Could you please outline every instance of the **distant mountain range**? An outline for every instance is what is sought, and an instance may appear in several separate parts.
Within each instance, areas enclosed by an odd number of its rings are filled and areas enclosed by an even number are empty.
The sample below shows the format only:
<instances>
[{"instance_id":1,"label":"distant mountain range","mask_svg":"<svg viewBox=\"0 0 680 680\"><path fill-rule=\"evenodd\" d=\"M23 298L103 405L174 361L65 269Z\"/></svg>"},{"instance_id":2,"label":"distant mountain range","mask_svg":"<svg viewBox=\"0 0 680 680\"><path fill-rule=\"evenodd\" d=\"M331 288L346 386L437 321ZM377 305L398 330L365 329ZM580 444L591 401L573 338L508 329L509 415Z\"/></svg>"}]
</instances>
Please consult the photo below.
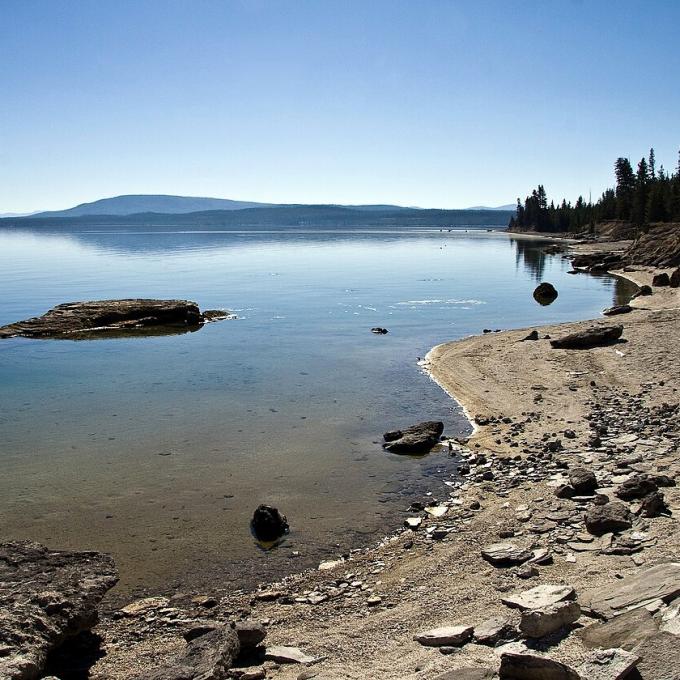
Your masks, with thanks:
<instances>
[{"instance_id":1,"label":"distant mountain range","mask_svg":"<svg viewBox=\"0 0 680 680\"><path fill-rule=\"evenodd\" d=\"M127 227L136 228L178 227L187 228L232 228L245 229L262 227L266 228L401 227L427 227L450 228L475 227L506 227L512 212L496 208L475 208L463 210L439 210L414 208L391 205L332 205L272 204L203 197L189 197L166 195L124 195L81 204L66 210L41 212L25 216L13 216L0 219L0 226L59 228L79 227L84 228Z\"/></svg>"},{"instance_id":2,"label":"distant mountain range","mask_svg":"<svg viewBox=\"0 0 680 680\"><path fill-rule=\"evenodd\" d=\"M474 206L467 209L471 210L492 210L507 211L509 210L514 212L516 209L516 204L508 204L500 206L495 207L479 206Z\"/></svg>"}]
</instances>

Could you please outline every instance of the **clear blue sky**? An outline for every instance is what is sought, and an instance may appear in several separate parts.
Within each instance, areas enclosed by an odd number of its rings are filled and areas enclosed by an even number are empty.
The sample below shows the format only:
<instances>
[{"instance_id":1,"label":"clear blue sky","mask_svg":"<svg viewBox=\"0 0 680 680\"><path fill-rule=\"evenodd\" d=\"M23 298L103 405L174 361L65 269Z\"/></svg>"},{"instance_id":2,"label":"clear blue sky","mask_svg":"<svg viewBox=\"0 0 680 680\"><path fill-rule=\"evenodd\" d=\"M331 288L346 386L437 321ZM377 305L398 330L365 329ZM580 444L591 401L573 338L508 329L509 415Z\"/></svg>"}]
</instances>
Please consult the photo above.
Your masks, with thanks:
<instances>
[{"instance_id":1,"label":"clear blue sky","mask_svg":"<svg viewBox=\"0 0 680 680\"><path fill-rule=\"evenodd\" d=\"M0 0L0 212L65 208L80 202L126 193L170 193L280 202L391 203L432 207L459 207L512 202L542 181L551 197L597 194L612 182L612 164L619 154L636 161L654 145L659 163L675 168L680 137L680 1L553 1L333 0Z\"/></svg>"}]
</instances>

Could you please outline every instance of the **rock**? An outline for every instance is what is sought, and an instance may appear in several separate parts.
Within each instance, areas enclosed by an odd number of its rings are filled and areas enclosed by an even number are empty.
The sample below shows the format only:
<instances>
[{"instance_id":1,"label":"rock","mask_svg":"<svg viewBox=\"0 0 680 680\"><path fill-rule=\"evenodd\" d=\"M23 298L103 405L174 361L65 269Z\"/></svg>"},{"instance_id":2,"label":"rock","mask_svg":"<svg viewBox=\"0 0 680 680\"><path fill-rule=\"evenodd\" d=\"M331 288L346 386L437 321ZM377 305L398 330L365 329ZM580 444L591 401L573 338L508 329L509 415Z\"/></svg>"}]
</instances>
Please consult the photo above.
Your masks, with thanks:
<instances>
[{"instance_id":1,"label":"rock","mask_svg":"<svg viewBox=\"0 0 680 680\"><path fill-rule=\"evenodd\" d=\"M634 298L642 296L647 296L652 295L653 292L651 286L645 284L645 285L640 286L639 290L632 296Z\"/></svg>"},{"instance_id":2,"label":"rock","mask_svg":"<svg viewBox=\"0 0 680 680\"><path fill-rule=\"evenodd\" d=\"M465 625L457 625L437 628L425 631L414 635L413 639L422 645L438 647L443 646L452 646L459 647L471 640L473 633L473 627Z\"/></svg>"},{"instance_id":3,"label":"rock","mask_svg":"<svg viewBox=\"0 0 680 680\"><path fill-rule=\"evenodd\" d=\"M628 501L642 498L647 495L658 490L657 484L646 474L640 474L632 477L623 482L615 492L616 496L623 500Z\"/></svg>"},{"instance_id":4,"label":"rock","mask_svg":"<svg viewBox=\"0 0 680 680\"><path fill-rule=\"evenodd\" d=\"M575 599L576 595L574 588L567 585L551 585L547 584L537 586L522 593L501 598L502 603L511 608L516 608L522 611L546 608L564 601Z\"/></svg>"},{"instance_id":5,"label":"rock","mask_svg":"<svg viewBox=\"0 0 680 680\"><path fill-rule=\"evenodd\" d=\"M270 660L279 663L310 664L315 663L319 659L306 654L296 647L278 646L267 647L264 657L265 660Z\"/></svg>"},{"instance_id":6,"label":"rock","mask_svg":"<svg viewBox=\"0 0 680 680\"><path fill-rule=\"evenodd\" d=\"M603 310L603 315L607 316L611 316L629 313L633 311L633 309L630 305L624 304L626 305L620 305L611 307Z\"/></svg>"},{"instance_id":7,"label":"rock","mask_svg":"<svg viewBox=\"0 0 680 680\"><path fill-rule=\"evenodd\" d=\"M419 517L408 517L404 522L405 526L410 529L414 531L418 529L422 525L423 519Z\"/></svg>"},{"instance_id":8,"label":"rock","mask_svg":"<svg viewBox=\"0 0 680 680\"><path fill-rule=\"evenodd\" d=\"M264 542L269 542L276 541L289 531L289 526L287 522L287 518L279 512L276 508L266 505L260 505L255 511L251 523L252 530L257 539Z\"/></svg>"},{"instance_id":9,"label":"rock","mask_svg":"<svg viewBox=\"0 0 680 680\"><path fill-rule=\"evenodd\" d=\"M539 340L539 335L537 330L532 330L530 333L521 340L522 342L527 341L535 341Z\"/></svg>"},{"instance_id":10,"label":"rock","mask_svg":"<svg viewBox=\"0 0 680 680\"><path fill-rule=\"evenodd\" d=\"M585 522L588 533L598 536L608 533L621 531L631 527L633 518L627 506L623 503L615 501L602 505L591 506L585 516Z\"/></svg>"},{"instance_id":11,"label":"rock","mask_svg":"<svg viewBox=\"0 0 680 680\"><path fill-rule=\"evenodd\" d=\"M267 632L265 628L261 623L251 622L244 622L240 621L235 623L235 628L240 647L241 653L252 651L255 648L266 638Z\"/></svg>"},{"instance_id":12,"label":"rock","mask_svg":"<svg viewBox=\"0 0 680 680\"><path fill-rule=\"evenodd\" d=\"M578 671L581 677L590 680L623 680L633 670L641 657L621 649L607 649L605 650L598 650L588 657L584 663L579 667Z\"/></svg>"},{"instance_id":13,"label":"rock","mask_svg":"<svg viewBox=\"0 0 680 680\"><path fill-rule=\"evenodd\" d=\"M133 602L121 608L119 611L127 616L133 617L142 614L144 614L155 609L168 606L169 600L165 597L148 597Z\"/></svg>"},{"instance_id":14,"label":"rock","mask_svg":"<svg viewBox=\"0 0 680 680\"><path fill-rule=\"evenodd\" d=\"M675 635L680 635L680 597L670 604L668 608L662 613L660 624L660 630L662 631L671 633Z\"/></svg>"},{"instance_id":15,"label":"rock","mask_svg":"<svg viewBox=\"0 0 680 680\"><path fill-rule=\"evenodd\" d=\"M568 499L573 497L576 493L575 489L571 485L565 484L561 484L555 488L554 493L557 498L564 499Z\"/></svg>"},{"instance_id":16,"label":"rock","mask_svg":"<svg viewBox=\"0 0 680 680\"><path fill-rule=\"evenodd\" d=\"M640 676L646 680L678 680L680 665L680 647L677 636L667 632L660 632L648 638L634 648L633 652L641 658L637 666Z\"/></svg>"},{"instance_id":17,"label":"rock","mask_svg":"<svg viewBox=\"0 0 680 680\"><path fill-rule=\"evenodd\" d=\"M115 564L110 556L96 552L53 551L37 543L26 541L0 543L0 677L4 680L31 680L40 676L49 652L58 647L68 638L90 629L98 621L97 606L106 592L115 585L118 579Z\"/></svg>"},{"instance_id":18,"label":"rock","mask_svg":"<svg viewBox=\"0 0 680 680\"><path fill-rule=\"evenodd\" d=\"M533 293L534 299L540 304L544 306L549 305L557 299L558 293L554 286L547 282L541 282L535 289Z\"/></svg>"},{"instance_id":19,"label":"rock","mask_svg":"<svg viewBox=\"0 0 680 680\"><path fill-rule=\"evenodd\" d=\"M474 627L474 640L477 644L493 646L502 641L514 639L517 635L517 631L510 618L501 616L488 619Z\"/></svg>"},{"instance_id":20,"label":"rock","mask_svg":"<svg viewBox=\"0 0 680 680\"><path fill-rule=\"evenodd\" d=\"M387 334L388 330L384 328L380 327L373 327L375 328L371 328L371 332L375 334Z\"/></svg>"},{"instance_id":21,"label":"rock","mask_svg":"<svg viewBox=\"0 0 680 680\"><path fill-rule=\"evenodd\" d=\"M591 471L582 467L577 467L570 469L569 474L570 485L575 491L577 495L588 495L593 493L598 487L598 483L595 474Z\"/></svg>"},{"instance_id":22,"label":"rock","mask_svg":"<svg viewBox=\"0 0 680 680\"><path fill-rule=\"evenodd\" d=\"M670 515L670 510L665 501L664 495L660 491L656 491L649 494L642 499L639 509L637 514L643 517L652 518L662 515Z\"/></svg>"},{"instance_id":23,"label":"rock","mask_svg":"<svg viewBox=\"0 0 680 680\"><path fill-rule=\"evenodd\" d=\"M665 287L670 286L670 278L667 273L663 272L653 276L652 285L654 287Z\"/></svg>"},{"instance_id":24,"label":"rock","mask_svg":"<svg viewBox=\"0 0 680 680\"><path fill-rule=\"evenodd\" d=\"M581 680L578 673L566 665L544 656L530 653L504 651L501 655L500 667L498 672L500 680Z\"/></svg>"},{"instance_id":25,"label":"rock","mask_svg":"<svg viewBox=\"0 0 680 680\"><path fill-rule=\"evenodd\" d=\"M595 623L576 632L581 639L584 646L591 649L601 649L620 648L630 651L646 638L657 633L659 628L651 614L644 607L640 607L623 613L604 623Z\"/></svg>"},{"instance_id":26,"label":"rock","mask_svg":"<svg viewBox=\"0 0 680 680\"><path fill-rule=\"evenodd\" d=\"M680 287L680 266L672 272L670 276L669 283L670 287L675 288Z\"/></svg>"},{"instance_id":27,"label":"rock","mask_svg":"<svg viewBox=\"0 0 680 680\"><path fill-rule=\"evenodd\" d=\"M517 546L511 543L496 543L484 547L481 551L483 559L495 566L499 567L514 566L524 563L532 557L532 551Z\"/></svg>"},{"instance_id":28,"label":"rock","mask_svg":"<svg viewBox=\"0 0 680 680\"><path fill-rule=\"evenodd\" d=\"M667 603L673 600L680 594L680 562L666 562L640 571L630 576L593 589L581 595L580 601L583 608L589 610L602 619L608 619L626 610L642 606L653 600L660 599Z\"/></svg>"},{"instance_id":29,"label":"rock","mask_svg":"<svg viewBox=\"0 0 680 680\"><path fill-rule=\"evenodd\" d=\"M581 608L574 600L559 602L539 609L523 610L519 629L523 636L531 638L540 638L550 634L576 621L581 616Z\"/></svg>"},{"instance_id":30,"label":"rock","mask_svg":"<svg viewBox=\"0 0 680 680\"><path fill-rule=\"evenodd\" d=\"M386 443L382 446L387 450L393 453L404 454L421 454L429 452L434 445L438 443L444 429L444 424L440 421L425 421L401 431L394 431L385 433L384 438Z\"/></svg>"},{"instance_id":31,"label":"rock","mask_svg":"<svg viewBox=\"0 0 680 680\"><path fill-rule=\"evenodd\" d=\"M239 653L239 643L236 631L229 626L223 626L190 641L184 651L169 661L163 666L153 671L146 670L135 676L136 680L203 680L225 680L229 677L228 672Z\"/></svg>"},{"instance_id":32,"label":"rock","mask_svg":"<svg viewBox=\"0 0 680 680\"><path fill-rule=\"evenodd\" d=\"M550 341L551 347L561 349L585 349L610 344L619 340L623 332L623 326L598 326L573 333Z\"/></svg>"},{"instance_id":33,"label":"rock","mask_svg":"<svg viewBox=\"0 0 680 680\"><path fill-rule=\"evenodd\" d=\"M21 336L34 338L41 337L65 338L81 333L103 333L114 331L129 333L130 331L160 327L184 329L200 327L206 320L195 302L184 300L124 299L67 303L58 305L43 315L0 327L0 338Z\"/></svg>"}]
</instances>

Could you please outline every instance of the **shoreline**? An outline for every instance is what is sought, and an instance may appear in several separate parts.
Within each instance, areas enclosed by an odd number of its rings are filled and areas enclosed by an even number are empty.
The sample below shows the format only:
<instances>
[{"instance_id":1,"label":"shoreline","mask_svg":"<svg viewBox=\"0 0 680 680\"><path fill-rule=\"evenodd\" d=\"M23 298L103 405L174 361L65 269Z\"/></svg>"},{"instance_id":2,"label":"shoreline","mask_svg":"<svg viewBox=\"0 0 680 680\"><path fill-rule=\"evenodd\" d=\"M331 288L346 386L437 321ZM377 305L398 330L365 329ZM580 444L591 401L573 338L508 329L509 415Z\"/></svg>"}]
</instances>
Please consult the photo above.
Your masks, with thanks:
<instances>
[{"instance_id":1,"label":"shoreline","mask_svg":"<svg viewBox=\"0 0 680 680\"><path fill-rule=\"evenodd\" d=\"M550 350L546 341L520 343L528 328L474 336L435 346L426 355L422 368L461 408L474 429L465 446L456 446L455 454L468 474L432 477L431 491L422 497L423 505L434 504L442 515L416 509L404 514L423 521L417 530L395 528L376 545L350 551L347 556L260 586L255 591L230 591L226 588L202 594L186 593L135 602L130 615L108 610L95 632L102 636L105 655L92 667L92 680L123 680L183 650L182 632L196 626L236 620L265 622L268 644L295 645L318 660L307 668L267 661L243 668L257 678L337 680L367 678L440 680L440 674L467 667L494 669L499 657L493 647L470 643L450 657L414 642L413 635L424 629L464 623L476 626L490 616L508 616L500 595L547 583L570 584L580 594L587 589L606 587L622 575L638 573L644 566L676 559L680 536L676 519L657 518L645 521L643 532L648 538L632 554L574 549L571 542L587 543L582 514L586 507L555 498L554 489L569 476L554 459L594 468L603 493L612 493L621 474L616 464L642 446L643 461L623 470L627 474L653 466L680 478L677 428L659 436L653 448L643 442L656 441L655 431L634 436L643 443L616 443L628 435L628 423L641 408L653 410L658 404L679 402L674 384L680 383L680 351L673 342L680 327L680 294L677 289L655 289L654 296L634 299L632 314L536 327L540 334L554 334L593 325L622 323L627 344L584 351ZM502 539L526 548L549 551L550 562L530 569L493 567L479 557L481 548ZM588 439L593 415L611 408L613 459L590 446ZM573 634L549 648L550 657L578 666L589 652ZM611 272L641 285L651 280L652 268L639 268L633 272ZM680 513L680 493L673 487L663 490L676 518ZM491 420L484 424L475 422L475 411ZM557 438L561 443L555 454L546 452ZM429 454L434 467L440 453ZM583 616L578 625L593 625Z\"/></svg>"}]
</instances>

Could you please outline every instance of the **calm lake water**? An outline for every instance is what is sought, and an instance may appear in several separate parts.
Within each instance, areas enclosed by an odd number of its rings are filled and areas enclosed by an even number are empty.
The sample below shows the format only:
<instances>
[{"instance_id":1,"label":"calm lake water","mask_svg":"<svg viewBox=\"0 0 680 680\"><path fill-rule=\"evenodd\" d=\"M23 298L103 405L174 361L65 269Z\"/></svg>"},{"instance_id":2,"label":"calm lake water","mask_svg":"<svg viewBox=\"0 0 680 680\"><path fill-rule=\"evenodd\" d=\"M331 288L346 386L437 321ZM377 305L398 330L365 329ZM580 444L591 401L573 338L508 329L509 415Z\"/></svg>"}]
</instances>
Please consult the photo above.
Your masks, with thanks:
<instances>
[{"instance_id":1,"label":"calm lake water","mask_svg":"<svg viewBox=\"0 0 680 680\"><path fill-rule=\"evenodd\" d=\"M567 275L568 264L558 256L543 256L539 243L486 232L417 232L71 233L43 234L0 230L0 325L39 314L64 301L133 297L188 298L205 308L233 309L240 318L207 325L197 332L157 337L71 341L14 339L0 341L0 538L31 538L59 548L111 551L121 568L123 590L237 585L313 564L395 528L409 500L426 490L433 474L455 464L441 453L417 459L386 454L380 447L381 432L428 418L444 419L448 434L462 434L469 428L459 409L416 365L433 345L491 328L510 328L591 317L631 292L627 284L608 278ZM260 502L273 503L287 515L293 531L281 547L265 554L248 533L251 513ZM552 281L561 294L551 307L538 306L530 294L540 280ZM371 335L372 326L388 327L388 336Z\"/></svg>"}]
</instances>

